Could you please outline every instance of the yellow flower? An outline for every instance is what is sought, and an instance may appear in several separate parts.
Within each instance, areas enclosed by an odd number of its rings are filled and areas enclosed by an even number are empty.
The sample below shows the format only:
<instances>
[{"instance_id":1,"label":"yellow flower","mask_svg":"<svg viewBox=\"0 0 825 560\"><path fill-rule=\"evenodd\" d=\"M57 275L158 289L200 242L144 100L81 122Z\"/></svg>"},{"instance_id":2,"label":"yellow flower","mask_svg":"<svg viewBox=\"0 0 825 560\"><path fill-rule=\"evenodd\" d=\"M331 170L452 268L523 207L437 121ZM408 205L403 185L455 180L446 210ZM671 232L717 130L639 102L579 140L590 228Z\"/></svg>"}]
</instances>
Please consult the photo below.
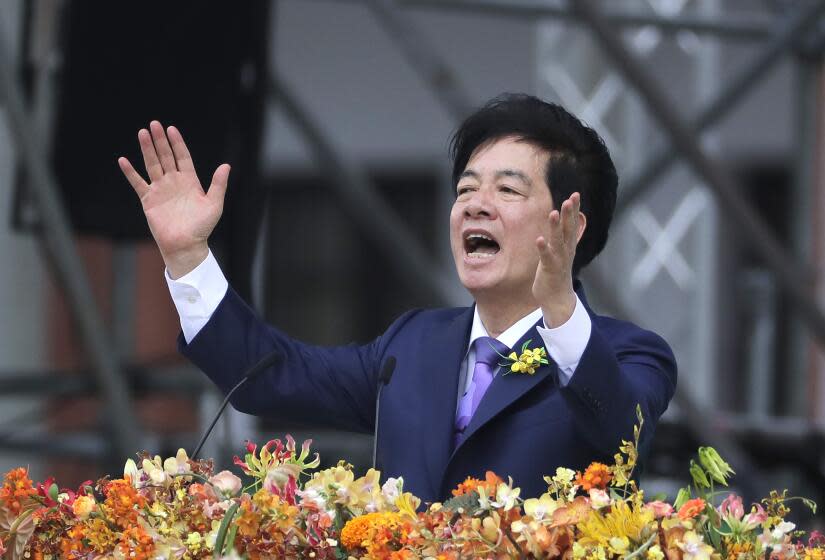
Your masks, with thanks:
<instances>
[{"instance_id":1,"label":"yellow flower","mask_svg":"<svg viewBox=\"0 0 825 560\"><path fill-rule=\"evenodd\" d=\"M199 533L195 532L188 533L188 535L185 543L187 547L191 552L196 553L200 550L203 544L203 539Z\"/></svg>"},{"instance_id":2,"label":"yellow flower","mask_svg":"<svg viewBox=\"0 0 825 560\"><path fill-rule=\"evenodd\" d=\"M606 547L612 547L611 539L615 537L622 538L627 538L634 547L640 546L652 529L655 515L641 504L630 505L627 501L618 501L612 505L609 512L603 514L601 510L591 510L587 518L577 526L582 536L580 540L585 545L598 545Z\"/></svg>"},{"instance_id":3,"label":"yellow flower","mask_svg":"<svg viewBox=\"0 0 825 560\"><path fill-rule=\"evenodd\" d=\"M620 537L613 537L608 540L608 544L610 552L617 555L622 555L626 554L629 550L630 544L629 540L625 535Z\"/></svg>"},{"instance_id":4,"label":"yellow flower","mask_svg":"<svg viewBox=\"0 0 825 560\"><path fill-rule=\"evenodd\" d=\"M663 560L664 554L660 547L657 544L650 547L646 552L646 560Z\"/></svg>"},{"instance_id":5,"label":"yellow flower","mask_svg":"<svg viewBox=\"0 0 825 560\"><path fill-rule=\"evenodd\" d=\"M551 495L546 493L539 498L538 499L534 498L527 499L524 503L524 512L537 520L541 520L550 516L560 505L553 499Z\"/></svg>"},{"instance_id":6,"label":"yellow flower","mask_svg":"<svg viewBox=\"0 0 825 560\"><path fill-rule=\"evenodd\" d=\"M408 491L400 495L396 500L394 505L396 506L401 514L408 516L414 519L417 518L417 509L420 504L421 500Z\"/></svg>"}]
</instances>

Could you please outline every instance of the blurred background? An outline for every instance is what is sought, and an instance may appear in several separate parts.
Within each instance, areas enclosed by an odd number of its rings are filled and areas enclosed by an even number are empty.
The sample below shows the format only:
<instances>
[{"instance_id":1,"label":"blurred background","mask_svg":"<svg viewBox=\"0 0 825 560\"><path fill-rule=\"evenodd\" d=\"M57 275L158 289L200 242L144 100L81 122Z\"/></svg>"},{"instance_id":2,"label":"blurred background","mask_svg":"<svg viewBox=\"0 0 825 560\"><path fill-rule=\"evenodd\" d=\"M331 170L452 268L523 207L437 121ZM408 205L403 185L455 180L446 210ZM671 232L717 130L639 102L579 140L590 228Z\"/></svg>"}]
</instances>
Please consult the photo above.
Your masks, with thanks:
<instances>
[{"instance_id":1,"label":"blurred background","mask_svg":"<svg viewBox=\"0 0 825 560\"><path fill-rule=\"evenodd\" d=\"M181 128L204 183L221 161L233 164L225 212L211 245L231 283L268 320L299 338L324 345L369 341L411 306L463 305L471 302L454 275L446 222L452 201L447 146L450 133L470 111L504 91L525 91L562 104L602 134L620 171L620 198L608 248L582 278L596 310L635 322L660 334L673 346L680 368L679 391L660 425L643 485L650 493L674 491L687 482L687 464L699 445L714 445L737 471L736 489L753 501L775 486L825 502L825 324L822 267L825 262L825 133L823 61L825 2L809 0L640 0L568 2L513 0L253 0L243 2L56 0L6 0L0 9L0 470L27 464L36 480L53 473L64 486L122 470L124 459L142 448L165 456L194 445L222 398L176 351L178 321L137 199L115 164L120 154L139 162L136 132L154 118ZM327 464L343 457L362 469L369 465L372 437L254 418L233 411L225 415L203 453L224 466L248 439L260 442L290 432L299 440L311 436Z\"/></svg>"}]
</instances>

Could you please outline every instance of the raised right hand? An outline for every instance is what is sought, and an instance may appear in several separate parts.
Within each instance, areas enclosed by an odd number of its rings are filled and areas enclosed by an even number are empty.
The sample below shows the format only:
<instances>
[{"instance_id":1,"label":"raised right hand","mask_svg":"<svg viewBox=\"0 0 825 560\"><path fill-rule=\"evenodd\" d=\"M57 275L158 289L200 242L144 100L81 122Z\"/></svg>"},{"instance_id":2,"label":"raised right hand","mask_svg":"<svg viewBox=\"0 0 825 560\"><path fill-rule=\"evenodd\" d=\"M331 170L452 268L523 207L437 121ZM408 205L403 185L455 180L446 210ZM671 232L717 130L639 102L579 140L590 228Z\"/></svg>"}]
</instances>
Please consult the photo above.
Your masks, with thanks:
<instances>
[{"instance_id":1,"label":"raised right hand","mask_svg":"<svg viewBox=\"0 0 825 560\"><path fill-rule=\"evenodd\" d=\"M150 130L142 129L137 134L150 183L146 182L125 157L119 157L118 163L123 173L140 198L147 221L170 275L174 279L179 278L192 270L208 256L208 238L221 216L230 168L229 164L222 164L215 171L208 192L204 191L196 174L190 154L180 133L175 127L170 126L165 133L161 123L152 120Z\"/></svg>"}]
</instances>

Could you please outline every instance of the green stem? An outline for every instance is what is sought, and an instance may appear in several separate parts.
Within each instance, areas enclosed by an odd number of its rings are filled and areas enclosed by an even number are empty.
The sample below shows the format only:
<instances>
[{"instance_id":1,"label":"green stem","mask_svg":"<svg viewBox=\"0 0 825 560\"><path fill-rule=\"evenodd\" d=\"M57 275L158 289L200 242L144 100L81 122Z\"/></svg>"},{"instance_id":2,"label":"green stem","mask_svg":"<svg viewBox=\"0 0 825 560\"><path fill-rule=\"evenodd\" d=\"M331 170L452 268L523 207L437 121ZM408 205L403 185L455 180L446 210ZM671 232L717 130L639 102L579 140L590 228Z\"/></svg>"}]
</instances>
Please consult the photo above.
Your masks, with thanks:
<instances>
[{"instance_id":1,"label":"green stem","mask_svg":"<svg viewBox=\"0 0 825 560\"><path fill-rule=\"evenodd\" d=\"M641 545L638 549L624 557L623 560L631 560L639 557L651 546L657 535L655 531L647 540L646 542Z\"/></svg>"}]
</instances>

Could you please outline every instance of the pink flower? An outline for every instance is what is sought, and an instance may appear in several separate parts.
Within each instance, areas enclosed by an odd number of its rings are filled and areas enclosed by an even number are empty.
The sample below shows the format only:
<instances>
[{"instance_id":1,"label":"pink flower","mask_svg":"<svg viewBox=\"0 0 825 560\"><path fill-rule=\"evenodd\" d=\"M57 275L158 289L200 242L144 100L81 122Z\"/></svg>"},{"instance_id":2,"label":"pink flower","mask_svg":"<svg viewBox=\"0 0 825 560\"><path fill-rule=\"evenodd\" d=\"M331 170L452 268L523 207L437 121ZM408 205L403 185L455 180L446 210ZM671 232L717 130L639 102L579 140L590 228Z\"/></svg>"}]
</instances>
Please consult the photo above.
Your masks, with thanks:
<instances>
[{"instance_id":1,"label":"pink flower","mask_svg":"<svg viewBox=\"0 0 825 560\"><path fill-rule=\"evenodd\" d=\"M760 525L766 521L768 516L763 507L759 504L754 504L749 514L745 516L743 520L746 524L754 526L754 527Z\"/></svg>"},{"instance_id":2,"label":"pink flower","mask_svg":"<svg viewBox=\"0 0 825 560\"><path fill-rule=\"evenodd\" d=\"M672 505L668 503L658 500L647 503L646 507L653 511L654 515L657 519L669 517L673 513L674 509Z\"/></svg>"},{"instance_id":3,"label":"pink flower","mask_svg":"<svg viewBox=\"0 0 825 560\"><path fill-rule=\"evenodd\" d=\"M725 517L731 517L739 521L744 515L744 510L741 497L731 493L719 506L719 513Z\"/></svg>"},{"instance_id":4,"label":"pink flower","mask_svg":"<svg viewBox=\"0 0 825 560\"><path fill-rule=\"evenodd\" d=\"M209 478L209 482L223 494L226 495L233 496L239 492L242 486L242 482L241 479L228 470L225 470Z\"/></svg>"}]
</instances>

